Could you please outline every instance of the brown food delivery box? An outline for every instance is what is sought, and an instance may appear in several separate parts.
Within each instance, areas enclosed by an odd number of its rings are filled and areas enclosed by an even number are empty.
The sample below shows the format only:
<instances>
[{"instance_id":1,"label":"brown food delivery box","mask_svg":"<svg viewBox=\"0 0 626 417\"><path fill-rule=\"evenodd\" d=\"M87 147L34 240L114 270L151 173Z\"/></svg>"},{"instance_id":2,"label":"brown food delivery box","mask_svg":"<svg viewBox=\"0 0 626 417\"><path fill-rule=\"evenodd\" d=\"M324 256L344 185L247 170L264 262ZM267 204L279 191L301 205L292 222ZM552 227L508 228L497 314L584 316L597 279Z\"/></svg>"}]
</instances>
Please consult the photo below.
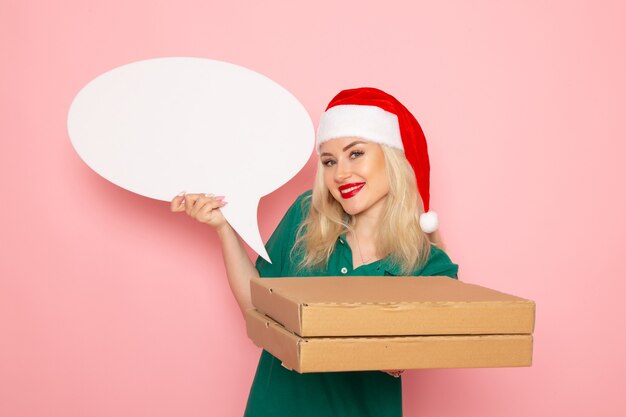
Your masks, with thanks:
<instances>
[{"instance_id":1,"label":"brown food delivery box","mask_svg":"<svg viewBox=\"0 0 626 417\"><path fill-rule=\"evenodd\" d=\"M360 370L530 366L532 358L532 333L534 326L534 302L486 288L444 277L321 277L317 278L270 278L256 279L251 282L252 303L258 311L250 310L246 316L248 335L258 345L280 359L285 367L301 372L322 372Z\"/></svg>"}]
</instances>

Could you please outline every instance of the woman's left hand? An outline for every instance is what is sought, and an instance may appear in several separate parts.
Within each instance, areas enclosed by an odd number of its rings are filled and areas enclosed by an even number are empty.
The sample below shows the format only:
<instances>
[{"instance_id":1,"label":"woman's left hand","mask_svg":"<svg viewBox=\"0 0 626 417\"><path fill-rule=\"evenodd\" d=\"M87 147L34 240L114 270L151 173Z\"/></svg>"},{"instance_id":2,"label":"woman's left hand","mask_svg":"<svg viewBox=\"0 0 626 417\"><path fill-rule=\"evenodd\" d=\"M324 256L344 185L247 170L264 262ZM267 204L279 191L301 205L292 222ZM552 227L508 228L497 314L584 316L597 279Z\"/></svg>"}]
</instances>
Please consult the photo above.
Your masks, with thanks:
<instances>
[{"instance_id":1,"label":"woman's left hand","mask_svg":"<svg viewBox=\"0 0 626 417\"><path fill-rule=\"evenodd\" d=\"M396 378L399 378L405 370L384 370L381 372L384 372Z\"/></svg>"}]
</instances>

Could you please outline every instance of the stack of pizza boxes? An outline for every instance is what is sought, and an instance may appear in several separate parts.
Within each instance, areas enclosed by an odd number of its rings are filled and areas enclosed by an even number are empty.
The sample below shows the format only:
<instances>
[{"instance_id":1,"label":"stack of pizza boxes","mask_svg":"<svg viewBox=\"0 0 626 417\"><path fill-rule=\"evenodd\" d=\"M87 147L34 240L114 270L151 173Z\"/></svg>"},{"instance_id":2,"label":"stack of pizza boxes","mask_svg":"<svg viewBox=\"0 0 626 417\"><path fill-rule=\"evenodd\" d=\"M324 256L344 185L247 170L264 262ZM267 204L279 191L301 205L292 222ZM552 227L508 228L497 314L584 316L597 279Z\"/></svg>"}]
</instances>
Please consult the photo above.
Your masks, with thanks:
<instances>
[{"instance_id":1,"label":"stack of pizza boxes","mask_svg":"<svg viewBox=\"0 0 626 417\"><path fill-rule=\"evenodd\" d=\"M253 280L251 284L252 302L255 308L246 313L247 333L256 345L263 348L282 361L284 367L301 373L318 372L431 368L514 367L531 366L532 354L535 305L532 301L445 277L388 277L375 277L264 278Z\"/></svg>"}]
</instances>

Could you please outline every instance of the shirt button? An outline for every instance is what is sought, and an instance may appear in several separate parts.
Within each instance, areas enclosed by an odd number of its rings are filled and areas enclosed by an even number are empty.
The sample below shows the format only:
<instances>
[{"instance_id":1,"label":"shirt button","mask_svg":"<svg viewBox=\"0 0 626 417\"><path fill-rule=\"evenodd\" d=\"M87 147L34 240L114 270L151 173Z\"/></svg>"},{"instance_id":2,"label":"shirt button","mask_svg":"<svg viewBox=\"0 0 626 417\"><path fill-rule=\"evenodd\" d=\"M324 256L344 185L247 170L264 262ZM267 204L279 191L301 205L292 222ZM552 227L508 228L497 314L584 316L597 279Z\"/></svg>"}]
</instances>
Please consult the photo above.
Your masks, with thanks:
<instances>
[{"instance_id":1,"label":"shirt button","mask_svg":"<svg viewBox=\"0 0 626 417\"><path fill-rule=\"evenodd\" d=\"M342 269L341 267L341 272L342 274L346 274L348 271L349 270L345 267L343 267Z\"/></svg>"}]
</instances>

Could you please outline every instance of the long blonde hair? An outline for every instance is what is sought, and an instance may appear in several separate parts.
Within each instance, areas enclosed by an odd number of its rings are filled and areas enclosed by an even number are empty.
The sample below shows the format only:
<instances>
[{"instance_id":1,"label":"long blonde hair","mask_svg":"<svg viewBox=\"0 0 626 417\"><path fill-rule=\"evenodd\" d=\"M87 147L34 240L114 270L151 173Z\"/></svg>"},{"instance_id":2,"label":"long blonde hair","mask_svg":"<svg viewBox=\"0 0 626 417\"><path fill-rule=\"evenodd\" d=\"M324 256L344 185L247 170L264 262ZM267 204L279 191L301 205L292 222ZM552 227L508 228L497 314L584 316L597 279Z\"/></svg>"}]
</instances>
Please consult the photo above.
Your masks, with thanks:
<instances>
[{"instance_id":1,"label":"long blonde hair","mask_svg":"<svg viewBox=\"0 0 626 417\"><path fill-rule=\"evenodd\" d=\"M419 217L423 210L423 204L418 192L414 172L402 151L381 144L389 186L389 190L381 216L381 220L375 235L375 242L378 254L389 256L404 274L408 275L424 264L430 255L430 239L419 227ZM350 215L346 214L340 204L330 193L324 182L323 167L319 161L311 198L309 215L298 230L296 243L294 249L303 250L304 256L299 267L306 268L323 267L327 265L336 243L341 234L351 230L353 220Z\"/></svg>"}]
</instances>

